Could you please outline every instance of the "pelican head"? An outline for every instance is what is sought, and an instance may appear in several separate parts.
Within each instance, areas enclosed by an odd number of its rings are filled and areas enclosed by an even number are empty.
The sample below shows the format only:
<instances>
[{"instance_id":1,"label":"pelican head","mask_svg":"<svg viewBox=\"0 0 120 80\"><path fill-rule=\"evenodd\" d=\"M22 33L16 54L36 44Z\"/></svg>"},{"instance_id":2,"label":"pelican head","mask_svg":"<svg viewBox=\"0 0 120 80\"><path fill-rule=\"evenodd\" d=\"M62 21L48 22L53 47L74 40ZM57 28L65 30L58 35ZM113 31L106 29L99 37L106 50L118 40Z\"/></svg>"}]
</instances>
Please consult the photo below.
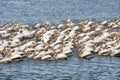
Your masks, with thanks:
<instances>
[{"instance_id":1,"label":"pelican head","mask_svg":"<svg viewBox=\"0 0 120 80\"><path fill-rule=\"evenodd\" d=\"M71 23L71 22L70 18L68 18L64 20L65 25L67 23Z\"/></svg>"},{"instance_id":2,"label":"pelican head","mask_svg":"<svg viewBox=\"0 0 120 80\"><path fill-rule=\"evenodd\" d=\"M37 29L41 27L41 24L40 23L36 23L33 25L35 29Z\"/></svg>"}]
</instances>

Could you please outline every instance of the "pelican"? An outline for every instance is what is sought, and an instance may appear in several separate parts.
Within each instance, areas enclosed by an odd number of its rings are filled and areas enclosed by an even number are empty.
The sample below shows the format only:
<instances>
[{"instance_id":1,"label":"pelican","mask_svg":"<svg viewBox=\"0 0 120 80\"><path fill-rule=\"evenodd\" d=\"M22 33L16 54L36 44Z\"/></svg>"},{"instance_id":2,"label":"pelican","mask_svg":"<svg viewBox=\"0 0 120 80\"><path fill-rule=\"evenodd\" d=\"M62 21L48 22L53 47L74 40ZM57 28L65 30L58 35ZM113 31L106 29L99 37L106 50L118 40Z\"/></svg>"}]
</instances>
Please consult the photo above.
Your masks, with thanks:
<instances>
[{"instance_id":1,"label":"pelican","mask_svg":"<svg viewBox=\"0 0 120 80\"><path fill-rule=\"evenodd\" d=\"M42 56L41 59L42 60L53 60L52 56L50 55L44 55L46 56Z\"/></svg>"},{"instance_id":2,"label":"pelican","mask_svg":"<svg viewBox=\"0 0 120 80\"><path fill-rule=\"evenodd\" d=\"M12 62L10 58L4 58L0 60L0 64L4 64L11 63Z\"/></svg>"},{"instance_id":3,"label":"pelican","mask_svg":"<svg viewBox=\"0 0 120 80\"><path fill-rule=\"evenodd\" d=\"M118 49L111 49L110 57L111 56L115 56L120 57L120 50Z\"/></svg>"},{"instance_id":4,"label":"pelican","mask_svg":"<svg viewBox=\"0 0 120 80\"><path fill-rule=\"evenodd\" d=\"M46 30L51 30L51 26L50 22L43 22L42 25Z\"/></svg>"},{"instance_id":5,"label":"pelican","mask_svg":"<svg viewBox=\"0 0 120 80\"><path fill-rule=\"evenodd\" d=\"M41 57L45 56L46 51L42 51L40 52L35 52L35 57L34 55L33 59L41 59Z\"/></svg>"},{"instance_id":6,"label":"pelican","mask_svg":"<svg viewBox=\"0 0 120 80\"><path fill-rule=\"evenodd\" d=\"M116 24L120 25L120 18L115 18L115 20Z\"/></svg>"},{"instance_id":7,"label":"pelican","mask_svg":"<svg viewBox=\"0 0 120 80\"><path fill-rule=\"evenodd\" d=\"M47 32L43 34L43 39L44 43L48 43L51 39L55 33L57 31L55 30L51 30L47 31Z\"/></svg>"},{"instance_id":8,"label":"pelican","mask_svg":"<svg viewBox=\"0 0 120 80\"><path fill-rule=\"evenodd\" d=\"M59 31L60 29L60 31L65 29L65 26L62 24L57 24L59 23L55 24L55 26Z\"/></svg>"},{"instance_id":9,"label":"pelican","mask_svg":"<svg viewBox=\"0 0 120 80\"><path fill-rule=\"evenodd\" d=\"M67 54L65 55L69 57L70 56L72 56L72 50L70 46L66 46L64 47L63 48L63 54Z\"/></svg>"},{"instance_id":10,"label":"pelican","mask_svg":"<svg viewBox=\"0 0 120 80\"><path fill-rule=\"evenodd\" d=\"M33 25L35 29L37 29L41 27L41 24L40 23L36 23Z\"/></svg>"},{"instance_id":11,"label":"pelican","mask_svg":"<svg viewBox=\"0 0 120 80\"><path fill-rule=\"evenodd\" d=\"M55 56L55 60L65 59L69 58L63 53L59 53Z\"/></svg>"},{"instance_id":12,"label":"pelican","mask_svg":"<svg viewBox=\"0 0 120 80\"><path fill-rule=\"evenodd\" d=\"M18 49L11 49L10 54L12 54L8 57L13 61L20 61L24 58L22 57L25 57L25 53L23 52L19 52Z\"/></svg>"},{"instance_id":13,"label":"pelican","mask_svg":"<svg viewBox=\"0 0 120 80\"><path fill-rule=\"evenodd\" d=\"M66 18L64 22L65 24L65 25L71 28L75 27L74 26L74 24L68 17L67 20Z\"/></svg>"},{"instance_id":14,"label":"pelican","mask_svg":"<svg viewBox=\"0 0 120 80\"><path fill-rule=\"evenodd\" d=\"M101 19L100 24L104 26L105 25L106 25L111 21L103 20L102 20Z\"/></svg>"}]
</instances>

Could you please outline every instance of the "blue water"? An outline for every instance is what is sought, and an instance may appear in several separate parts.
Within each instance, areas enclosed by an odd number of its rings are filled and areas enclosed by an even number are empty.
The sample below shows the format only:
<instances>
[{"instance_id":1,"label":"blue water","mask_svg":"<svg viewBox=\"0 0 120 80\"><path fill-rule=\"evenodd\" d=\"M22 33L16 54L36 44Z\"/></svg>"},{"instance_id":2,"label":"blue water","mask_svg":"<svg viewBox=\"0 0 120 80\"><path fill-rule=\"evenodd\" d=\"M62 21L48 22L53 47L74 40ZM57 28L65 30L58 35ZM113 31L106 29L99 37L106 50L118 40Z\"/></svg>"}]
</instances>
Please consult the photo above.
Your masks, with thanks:
<instances>
[{"instance_id":1,"label":"blue water","mask_svg":"<svg viewBox=\"0 0 120 80\"><path fill-rule=\"evenodd\" d=\"M71 18L72 20L85 19L97 19L95 20L102 19L113 19L115 17L120 17L120 1L118 0L0 0L0 23L11 22L20 22L30 24L35 23L33 22L49 21L53 23L63 21L63 19L67 18Z\"/></svg>"},{"instance_id":2,"label":"blue water","mask_svg":"<svg viewBox=\"0 0 120 80\"><path fill-rule=\"evenodd\" d=\"M74 21L77 22L78 20L85 19L89 19L98 20L102 19L113 20L114 17L120 17L120 0L0 0L0 24L7 23L15 22L18 23L24 23L30 25L31 25L35 22L49 21L53 24L57 22L58 23L62 23L62 21L66 18L71 18L73 22ZM6 64L0 64L0 80L120 80L120 58L112 57L95 57L90 60L79 59L76 52L74 52L72 57L65 61L57 61L47 62L36 60L37 61L25 59L24 61L18 63Z\"/></svg>"}]
</instances>

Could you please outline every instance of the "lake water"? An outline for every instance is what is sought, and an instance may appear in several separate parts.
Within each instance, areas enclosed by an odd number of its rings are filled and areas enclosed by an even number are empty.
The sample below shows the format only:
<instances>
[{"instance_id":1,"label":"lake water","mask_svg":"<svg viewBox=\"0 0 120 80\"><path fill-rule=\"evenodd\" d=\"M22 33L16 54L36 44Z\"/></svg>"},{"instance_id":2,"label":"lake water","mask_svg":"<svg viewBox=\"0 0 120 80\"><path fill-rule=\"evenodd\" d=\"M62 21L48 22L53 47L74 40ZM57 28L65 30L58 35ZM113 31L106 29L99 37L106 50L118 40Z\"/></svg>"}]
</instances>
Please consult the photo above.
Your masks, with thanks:
<instances>
[{"instance_id":1,"label":"lake water","mask_svg":"<svg viewBox=\"0 0 120 80\"><path fill-rule=\"evenodd\" d=\"M7 23L15 22L18 23L24 23L30 25L31 25L35 22L49 21L53 24L57 22L60 23L66 18L68 18L72 19L72 21L76 22L81 19L89 19L98 20L102 19L113 20L114 17L120 17L120 1L118 0L1 0L0 3L0 24ZM73 56L68 59L69 60L63 61L57 61L47 62L36 60L30 60L26 59L23 61L18 63L6 64L0 64L0 80L120 80L120 58L114 57L95 57L90 60L87 60L78 58L76 51L74 51Z\"/></svg>"}]
</instances>

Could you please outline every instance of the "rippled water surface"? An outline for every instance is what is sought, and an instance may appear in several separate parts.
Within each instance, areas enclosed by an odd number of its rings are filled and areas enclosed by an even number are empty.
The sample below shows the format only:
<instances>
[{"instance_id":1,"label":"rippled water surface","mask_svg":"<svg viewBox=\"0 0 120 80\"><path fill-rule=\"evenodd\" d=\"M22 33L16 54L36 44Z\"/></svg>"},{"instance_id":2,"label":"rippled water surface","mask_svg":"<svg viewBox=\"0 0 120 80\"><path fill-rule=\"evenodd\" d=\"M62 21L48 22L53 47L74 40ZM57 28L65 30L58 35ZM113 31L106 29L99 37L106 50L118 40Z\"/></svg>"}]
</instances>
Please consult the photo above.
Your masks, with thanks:
<instances>
[{"instance_id":1,"label":"rippled water surface","mask_svg":"<svg viewBox=\"0 0 120 80\"><path fill-rule=\"evenodd\" d=\"M20 22L31 25L35 22L49 21L53 23L57 22L61 22L62 24L62 20L68 17L72 19L73 21L77 21L80 19L91 19L95 20L104 19L108 19L112 20L115 17L120 17L120 1L118 0L1 0L0 3L0 24L7 23L15 22L19 23ZM76 51L74 51L74 56L70 57L68 60L64 61L57 61L47 62L35 60L30 60L26 59L23 61L19 63L5 64L0 64L0 80L120 80L120 58L110 57L95 57L90 60L79 59L77 55Z\"/></svg>"}]
</instances>

